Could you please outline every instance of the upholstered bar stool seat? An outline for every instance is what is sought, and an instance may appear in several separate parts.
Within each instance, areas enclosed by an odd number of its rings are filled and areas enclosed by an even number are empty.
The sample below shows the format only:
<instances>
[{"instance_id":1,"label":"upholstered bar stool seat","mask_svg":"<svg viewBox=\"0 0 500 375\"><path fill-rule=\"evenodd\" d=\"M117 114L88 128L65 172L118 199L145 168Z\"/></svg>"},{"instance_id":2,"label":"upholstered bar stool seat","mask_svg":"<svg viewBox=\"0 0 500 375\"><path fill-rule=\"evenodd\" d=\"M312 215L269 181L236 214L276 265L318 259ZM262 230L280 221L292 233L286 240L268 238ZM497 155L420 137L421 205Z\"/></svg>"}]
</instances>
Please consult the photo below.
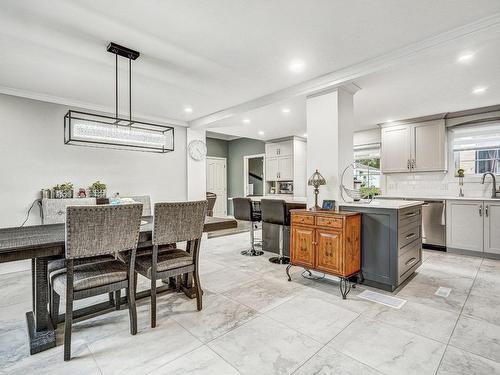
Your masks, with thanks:
<instances>
[{"instance_id":1,"label":"upholstered bar stool seat","mask_svg":"<svg viewBox=\"0 0 500 375\"><path fill-rule=\"evenodd\" d=\"M250 256L258 256L264 254L264 252L260 250L255 250L255 238L254 227L257 223L261 221L261 212L256 209L251 199L249 198L233 198L233 206L234 216L236 220L246 221L250 222L250 249L242 251L240 254Z\"/></svg>"},{"instance_id":2,"label":"upholstered bar stool seat","mask_svg":"<svg viewBox=\"0 0 500 375\"><path fill-rule=\"evenodd\" d=\"M83 264L79 266L75 266L74 271L73 289L75 292L91 288L96 288L116 283L127 280L127 267L123 262L112 260L112 261ZM67 279L65 274L60 274L53 279L53 289L60 295L64 295L67 287L66 281Z\"/></svg>"},{"instance_id":3,"label":"upholstered bar stool seat","mask_svg":"<svg viewBox=\"0 0 500 375\"><path fill-rule=\"evenodd\" d=\"M278 225L280 226L279 235L279 256L270 258L269 261L273 263L284 264L288 264L290 261L289 257L284 256L283 251L283 245L284 231L285 227L290 225L287 210L286 201L282 200L274 199L261 199L262 222Z\"/></svg>"}]
</instances>

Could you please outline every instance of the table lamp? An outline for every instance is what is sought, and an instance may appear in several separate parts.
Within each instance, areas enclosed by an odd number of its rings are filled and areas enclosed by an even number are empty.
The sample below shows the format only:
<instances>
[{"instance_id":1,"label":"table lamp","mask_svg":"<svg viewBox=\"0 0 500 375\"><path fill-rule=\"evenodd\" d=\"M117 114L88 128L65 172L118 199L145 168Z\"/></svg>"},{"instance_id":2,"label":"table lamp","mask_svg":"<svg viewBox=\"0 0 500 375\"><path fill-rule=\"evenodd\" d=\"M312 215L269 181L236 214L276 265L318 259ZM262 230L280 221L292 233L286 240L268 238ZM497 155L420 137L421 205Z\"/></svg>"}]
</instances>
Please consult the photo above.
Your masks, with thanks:
<instances>
[{"instance_id":1,"label":"table lamp","mask_svg":"<svg viewBox=\"0 0 500 375\"><path fill-rule=\"evenodd\" d=\"M320 210L321 208L318 204L318 202L319 186L324 185L326 185L326 181L324 177L316 170L313 174L309 179L308 181L308 185L314 187L315 200L315 204L312 210L317 211L315 210Z\"/></svg>"}]
</instances>

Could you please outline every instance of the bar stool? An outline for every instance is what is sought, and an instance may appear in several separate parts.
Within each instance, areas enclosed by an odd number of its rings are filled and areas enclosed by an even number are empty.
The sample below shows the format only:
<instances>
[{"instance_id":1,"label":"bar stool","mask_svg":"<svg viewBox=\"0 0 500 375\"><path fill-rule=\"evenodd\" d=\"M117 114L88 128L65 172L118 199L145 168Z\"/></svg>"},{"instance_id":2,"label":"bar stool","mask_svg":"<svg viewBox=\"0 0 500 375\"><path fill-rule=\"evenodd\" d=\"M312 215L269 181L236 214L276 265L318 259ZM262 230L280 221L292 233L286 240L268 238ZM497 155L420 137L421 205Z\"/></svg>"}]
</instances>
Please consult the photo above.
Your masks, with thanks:
<instances>
[{"instance_id":1,"label":"bar stool","mask_svg":"<svg viewBox=\"0 0 500 375\"><path fill-rule=\"evenodd\" d=\"M291 261L289 257L284 256L283 251L283 247L284 230L286 226L289 226L289 222L286 203L284 200L270 199L261 199L261 205L262 221L266 223L275 224L280 226L279 231L279 256L270 258L269 261L273 263L282 264L287 264Z\"/></svg>"},{"instance_id":2,"label":"bar stool","mask_svg":"<svg viewBox=\"0 0 500 375\"><path fill-rule=\"evenodd\" d=\"M234 216L236 220L246 221L250 222L250 242L251 248L247 250L241 252L242 255L251 256L259 256L265 253L260 250L255 250L255 239L254 228L255 224L261 221L261 212L256 210L251 199L249 198L233 198L233 206Z\"/></svg>"}]
</instances>

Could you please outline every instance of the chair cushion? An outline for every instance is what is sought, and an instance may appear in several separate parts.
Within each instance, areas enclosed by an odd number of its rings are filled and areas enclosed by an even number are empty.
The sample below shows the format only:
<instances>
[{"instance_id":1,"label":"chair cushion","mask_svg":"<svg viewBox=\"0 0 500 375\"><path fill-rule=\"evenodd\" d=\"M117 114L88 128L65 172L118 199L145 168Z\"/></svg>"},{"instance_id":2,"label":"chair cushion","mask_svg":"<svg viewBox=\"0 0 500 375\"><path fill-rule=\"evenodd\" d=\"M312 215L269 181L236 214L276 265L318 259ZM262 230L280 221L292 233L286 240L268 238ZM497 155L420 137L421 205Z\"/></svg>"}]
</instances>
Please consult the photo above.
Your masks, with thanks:
<instances>
[{"instance_id":1,"label":"chair cushion","mask_svg":"<svg viewBox=\"0 0 500 375\"><path fill-rule=\"evenodd\" d=\"M161 272L187 266L194 264L192 256L187 252L183 250L179 249L173 249L168 251L164 251L158 254L157 268L157 272ZM136 268L138 272L147 277L151 279L151 273L152 255L141 255L136 258Z\"/></svg>"},{"instance_id":2,"label":"chair cushion","mask_svg":"<svg viewBox=\"0 0 500 375\"><path fill-rule=\"evenodd\" d=\"M85 264L74 267L74 291L78 291L102 286L122 281L127 280L127 267L123 262L115 260ZM56 275L53 281L53 289L60 295L65 294L66 288L66 272Z\"/></svg>"},{"instance_id":3,"label":"chair cushion","mask_svg":"<svg viewBox=\"0 0 500 375\"><path fill-rule=\"evenodd\" d=\"M66 259L56 259L58 260L49 261L48 266L48 273L50 282L52 282L54 277L58 275L66 272ZM86 264L107 261L115 259L113 256L109 256L105 255L106 256L98 256L86 258L78 258L74 260L75 267L81 265Z\"/></svg>"}]
</instances>

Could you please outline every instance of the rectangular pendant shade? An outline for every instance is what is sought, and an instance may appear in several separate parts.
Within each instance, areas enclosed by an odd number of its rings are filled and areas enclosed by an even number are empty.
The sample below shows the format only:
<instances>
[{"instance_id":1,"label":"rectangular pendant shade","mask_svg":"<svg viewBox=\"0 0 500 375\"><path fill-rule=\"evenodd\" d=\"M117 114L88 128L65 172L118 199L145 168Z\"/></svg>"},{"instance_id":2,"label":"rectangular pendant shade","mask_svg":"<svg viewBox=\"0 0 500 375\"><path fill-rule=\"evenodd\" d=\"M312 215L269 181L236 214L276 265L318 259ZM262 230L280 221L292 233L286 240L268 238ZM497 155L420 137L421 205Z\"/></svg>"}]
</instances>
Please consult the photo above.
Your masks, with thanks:
<instances>
[{"instance_id":1,"label":"rectangular pendant shade","mask_svg":"<svg viewBox=\"0 0 500 375\"><path fill-rule=\"evenodd\" d=\"M64 121L65 144L121 149L147 152L166 153L174 150L174 127L149 123L93 114L70 110L65 116Z\"/></svg>"}]
</instances>

